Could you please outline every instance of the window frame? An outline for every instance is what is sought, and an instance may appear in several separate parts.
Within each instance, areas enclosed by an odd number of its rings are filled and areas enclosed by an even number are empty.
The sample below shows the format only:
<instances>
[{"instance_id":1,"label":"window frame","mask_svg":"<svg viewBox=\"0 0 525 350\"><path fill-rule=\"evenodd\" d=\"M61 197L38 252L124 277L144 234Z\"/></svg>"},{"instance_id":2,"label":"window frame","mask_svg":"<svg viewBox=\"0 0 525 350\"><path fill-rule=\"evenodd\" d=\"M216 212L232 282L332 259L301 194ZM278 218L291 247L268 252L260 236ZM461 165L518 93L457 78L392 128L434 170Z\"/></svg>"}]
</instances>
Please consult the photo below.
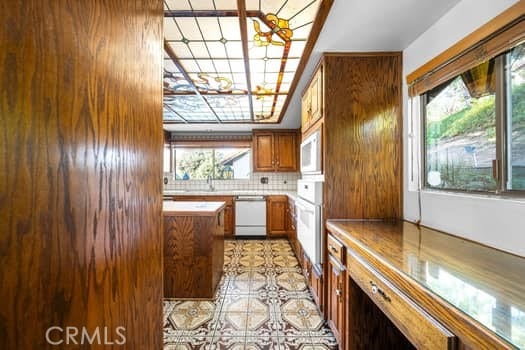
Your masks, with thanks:
<instances>
[{"instance_id":1,"label":"window frame","mask_svg":"<svg viewBox=\"0 0 525 350\"><path fill-rule=\"evenodd\" d=\"M496 195L504 197L517 198L521 198L525 197L525 190L520 189L516 190L507 188L508 183L509 159L508 149L509 135L509 119L507 115L509 99L508 82L509 72L507 66L510 50L494 57L495 63L496 82L495 105L496 143L496 158L493 162L493 176L495 173L496 187L496 191L470 190L444 188L442 189L429 186L427 180L427 113L426 109L429 90L419 95L420 103L420 130L422 137L420 138L421 156L421 177L422 181L421 188L427 191L473 194L488 195Z\"/></svg>"},{"instance_id":2,"label":"window frame","mask_svg":"<svg viewBox=\"0 0 525 350\"><path fill-rule=\"evenodd\" d=\"M215 156L216 150L221 149L227 148L250 149L250 158L253 156L253 151L251 146L246 143L207 143L205 142L201 144L197 142L192 142L190 143L170 143L171 155L171 164L170 173L172 173L175 181L189 181L187 180L177 179L176 176L177 159L176 154L176 149L178 148L193 149L208 150L212 151L213 164L215 165ZM221 179L216 177L215 166L212 166L212 181L217 181L249 180L249 178L243 178ZM253 163L250 159L250 173L253 173ZM189 179L195 181L204 181L207 179Z\"/></svg>"}]
</instances>

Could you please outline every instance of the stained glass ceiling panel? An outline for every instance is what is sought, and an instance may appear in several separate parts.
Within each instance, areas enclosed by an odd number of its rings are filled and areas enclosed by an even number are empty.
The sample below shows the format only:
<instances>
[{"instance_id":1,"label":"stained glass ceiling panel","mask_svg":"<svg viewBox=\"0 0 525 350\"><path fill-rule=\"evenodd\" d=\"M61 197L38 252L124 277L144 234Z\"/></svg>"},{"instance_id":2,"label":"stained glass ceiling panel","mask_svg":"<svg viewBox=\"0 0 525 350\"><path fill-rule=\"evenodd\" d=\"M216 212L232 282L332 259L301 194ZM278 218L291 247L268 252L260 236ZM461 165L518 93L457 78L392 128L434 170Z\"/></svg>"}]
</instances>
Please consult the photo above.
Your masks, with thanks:
<instances>
[{"instance_id":1,"label":"stained glass ceiling panel","mask_svg":"<svg viewBox=\"0 0 525 350\"><path fill-rule=\"evenodd\" d=\"M319 7L321 0L165 0L165 65L164 69L165 121L191 123L263 122L270 123L279 122L290 90L295 85L294 79Z\"/></svg>"}]
</instances>

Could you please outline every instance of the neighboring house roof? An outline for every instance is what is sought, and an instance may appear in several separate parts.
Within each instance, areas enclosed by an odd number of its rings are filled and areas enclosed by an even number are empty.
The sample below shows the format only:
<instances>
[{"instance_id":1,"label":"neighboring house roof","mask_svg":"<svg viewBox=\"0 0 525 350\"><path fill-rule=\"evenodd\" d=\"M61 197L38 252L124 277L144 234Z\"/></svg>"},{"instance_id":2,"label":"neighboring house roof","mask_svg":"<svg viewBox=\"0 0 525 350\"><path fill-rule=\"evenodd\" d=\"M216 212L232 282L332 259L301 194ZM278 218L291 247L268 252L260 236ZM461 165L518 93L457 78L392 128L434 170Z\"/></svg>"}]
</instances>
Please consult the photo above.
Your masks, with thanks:
<instances>
[{"instance_id":1,"label":"neighboring house roof","mask_svg":"<svg viewBox=\"0 0 525 350\"><path fill-rule=\"evenodd\" d=\"M234 161L242 157L250 151L249 149L245 150L242 150L236 153L235 153L221 161L220 164L222 165L226 165L230 164Z\"/></svg>"}]
</instances>

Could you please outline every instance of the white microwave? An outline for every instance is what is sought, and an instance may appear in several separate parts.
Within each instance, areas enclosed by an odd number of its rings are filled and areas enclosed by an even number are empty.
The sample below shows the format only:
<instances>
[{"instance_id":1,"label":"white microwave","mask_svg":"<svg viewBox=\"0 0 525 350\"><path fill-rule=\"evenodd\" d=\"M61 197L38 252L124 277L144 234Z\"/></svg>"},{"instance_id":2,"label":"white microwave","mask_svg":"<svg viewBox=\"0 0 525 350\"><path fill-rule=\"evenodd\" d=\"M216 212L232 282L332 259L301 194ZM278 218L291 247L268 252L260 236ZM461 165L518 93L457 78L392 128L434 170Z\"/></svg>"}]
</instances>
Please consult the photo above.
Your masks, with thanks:
<instances>
[{"instance_id":1,"label":"white microwave","mask_svg":"<svg viewBox=\"0 0 525 350\"><path fill-rule=\"evenodd\" d=\"M300 157L301 167L300 169L303 174L322 174L321 165L321 134L319 129L305 139L301 144Z\"/></svg>"}]
</instances>

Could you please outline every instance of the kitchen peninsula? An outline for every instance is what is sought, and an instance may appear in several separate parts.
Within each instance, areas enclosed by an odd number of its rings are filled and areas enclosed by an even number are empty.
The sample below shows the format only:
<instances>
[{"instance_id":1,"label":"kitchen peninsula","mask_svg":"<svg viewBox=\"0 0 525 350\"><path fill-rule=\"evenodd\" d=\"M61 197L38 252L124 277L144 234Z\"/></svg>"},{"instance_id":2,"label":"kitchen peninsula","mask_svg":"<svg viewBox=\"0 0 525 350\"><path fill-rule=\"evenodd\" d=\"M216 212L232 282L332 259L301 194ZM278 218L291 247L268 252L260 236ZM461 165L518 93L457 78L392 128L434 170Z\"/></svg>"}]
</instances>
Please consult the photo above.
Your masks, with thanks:
<instances>
[{"instance_id":1,"label":"kitchen peninsula","mask_svg":"<svg viewBox=\"0 0 525 350\"><path fill-rule=\"evenodd\" d=\"M224 254L224 214L225 202L189 202L163 201L164 260L164 298L194 299L213 299L222 273Z\"/></svg>"}]
</instances>

